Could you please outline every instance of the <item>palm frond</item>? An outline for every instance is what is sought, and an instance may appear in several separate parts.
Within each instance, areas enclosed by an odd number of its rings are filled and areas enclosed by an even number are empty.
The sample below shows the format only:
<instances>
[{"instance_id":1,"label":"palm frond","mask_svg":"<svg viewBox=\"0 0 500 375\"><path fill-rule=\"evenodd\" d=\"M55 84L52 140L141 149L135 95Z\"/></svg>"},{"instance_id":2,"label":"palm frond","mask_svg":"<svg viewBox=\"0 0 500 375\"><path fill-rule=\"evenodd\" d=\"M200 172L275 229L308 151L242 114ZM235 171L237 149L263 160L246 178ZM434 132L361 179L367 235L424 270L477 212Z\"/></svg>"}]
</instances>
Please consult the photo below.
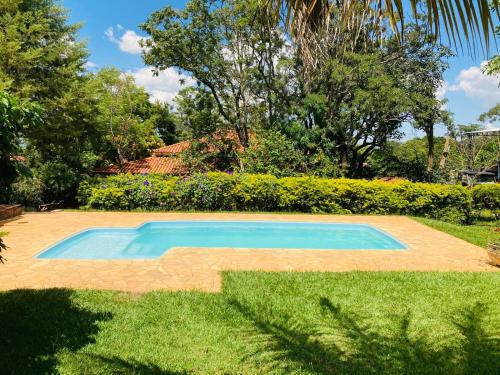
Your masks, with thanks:
<instances>
[{"instance_id":1,"label":"palm frond","mask_svg":"<svg viewBox=\"0 0 500 375\"><path fill-rule=\"evenodd\" d=\"M317 32L321 27L328 28L327 21L332 11L337 13L336 17L341 21L340 25L353 30L357 27L362 27L360 14L370 14L370 18L364 17L363 22L369 21L374 28L380 28L385 23L389 24L393 33L402 40L404 35L405 19L410 16L416 17L418 12L426 14L427 26L430 34L440 39L443 35L457 48L463 48L463 41L472 52L481 47L485 53L489 52L494 26L499 20L499 0L434 0L411 0L407 2L400 0L268 0L261 0L266 2L271 11L277 15L284 10L286 24L294 37L307 37L307 34Z\"/></svg>"}]
</instances>

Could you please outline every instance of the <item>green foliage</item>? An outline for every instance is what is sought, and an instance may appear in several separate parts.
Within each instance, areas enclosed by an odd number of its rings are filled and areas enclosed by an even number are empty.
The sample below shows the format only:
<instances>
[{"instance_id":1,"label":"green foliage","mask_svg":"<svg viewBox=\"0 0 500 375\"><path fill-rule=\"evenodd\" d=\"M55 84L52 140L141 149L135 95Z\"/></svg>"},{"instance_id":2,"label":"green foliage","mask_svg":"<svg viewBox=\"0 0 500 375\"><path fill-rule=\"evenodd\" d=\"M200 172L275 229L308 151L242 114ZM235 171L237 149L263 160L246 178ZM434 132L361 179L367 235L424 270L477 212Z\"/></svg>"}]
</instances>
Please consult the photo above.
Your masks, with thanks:
<instances>
[{"instance_id":1,"label":"green foliage","mask_svg":"<svg viewBox=\"0 0 500 375\"><path fill-rule=\"evenodd\" d=\"M494 123L500 121L500 103L498 104L497 104L486 112L480 115L478 119L479 121L483 122L487 122Z\"/></svg>"},{"instance_id":2,"label":"green foliage","mask_svg":"<svg viewBox=\"0 0 500 375\"><path fill-rule=\"evenodd\" d=\"M98 129L103 136L104 140L111 147L108 151L121 165L127 160L135 160L141 157L148 156L151 149L161 146L162 142L155 132L155 121L159 121L158 114L153 114L148 94L140 87L136 86L132 76L124 74L113 68L105 68L93 75L88 83L90 92L97 104L97 116L96 120Z\"/></svg>"},{"instance_id":3,"label":"green foliage","mask_svg":"<svg viewBox=\"0 0 500 375\"><path fill-rule=\"evenodd\" d=\"M259 2L236 0L223 1L191 0L186 3L184 9L178 10L168 6L153 13L141 27L152 37L145 42L149 48L144 55L145 62L161 70L173 67L189 72L202 87L202 91L210 96L219 119L227 127L231 127L245 147L248 146L251 127L258 121L270 126L276 123L281 115L280 108L286 102L281 100L289 85L287 78L286 54L283 48L286 42L282 29L276 22L272 22L259 7ZM200 112L198 122L214 127L210 121L204 122Z\"/></svg>"},{"instance_id":4,"label":"green foliage","mask_svg":"<svg viewBox=\"0 0 500 375\"><path fill-rule=\"evenodd\" d=\"M168 178L162 175L135 175L123 174L104 178L89 178L81 182L78 191L77 199L80 204L84 206L108 209L172 209L176 203L173 187L178 179L174 177Z\"/></svg>"},{"instance_id":5,"label":"green foliage","mask_svg":"<svg viewBox=\"0 0 500 375\"><path fill-rule=\"evenodd\" d=\"M11 202L23 205L24 207L37 208L39 205L44 203L43 199L45 191L45 186L43 182L38 177L32 176L23 176L16 181L12 186L12 192L10 198Z\"/></svg>"},{"instance_id":6,"label":"green foliage","mask_svg":"<svg viewBox=\"0 0 500 375\"><path fill-rule=\"evenodd\" d=\"M475 186L472 190L472 195L474 207L480 210L486 209L492 211L498 215L500 215L500 184L483 184Z\"/></svg>"},{"instance_id":7,"label":"green foliage","mask_svg":"<svg viewBox=\"0 0 500 375\"><path fill-rule=\"evenodd\" d=\"M255 140L251 142L251 146L241 155L241 162L246 173L268 173L279 177L290 176L306 172L306 164L302 153L289 138L276 131L268 131L259 134Z\"/></svg>"},{"instance_id":8,"label":"green foliage","mask_svg":"<svg viewBox=\"0 0 500 375\"><path fill-rule=\"evenodd\" d=\"M18 99L17 97L8 94L0 90L0 190L0 201L8 199L12 182L15 180L19 173L19 162L14 158L20 154L21 149L20 144L22 135L30 128L40 125L41 121L40 115L41 111L40 107Z\"/></svg>"},{"instance_id":9,"label":"green foliage","mask_svg":"<svg viewBox=\"0 0 500 375\"><path fill-rule=\"evenodd\" d=\"M121 189L114 187L100 187L92 190L90 196L88 200L88 204L93 207L99 207L105 209L115 209L122 210L128 208L128 201L125 196L125 191Z\"/></svg>"},{"instance_id":10,"label":"green foliage","mask_svg":"<svg viewBox=\"0 0 500 375\"><path fill-rule=\"evenodd\" d=\"M152 104L151 113L151 121L154 125L156 131L163 142L168 145L177 142L178 138L178 130L177 128L178 120L174 113L172 112L167 104L157 102Z\"/></svg>"},{"instance_id":11,"label":"green foliage","mask_svg":"<svg viewBox=\"0 0 500 375\"><path fill-rule=\"evenodd\" d=\"M383 148L374 152L368 160L367 172L369 176L373 177L378 176L397 176L406 178L412 181L431 181L435 182L446 181L457 181L458 171L465 168L467 163L459 142L451 137L448 141L449 143L449 150L446 156L443 167L440 164L446 141L444 137L435 137L433 143L433 154L440 157L433 158L432 169L429 171L428 156L428 139L425 137L411 139L404 142L390 142Z\"/></svg>"},{"instance_id":12,"label":"green foliage","mask_svg":"<svg viewBox=\"0 0 500 375\"><path fill-rule=\"evenodd\" d=\"M87 52L83 43L77 41L77 32L81 25L68 24L67 11L54 0L13 0L0 3L0 81L0 86L20 98L36 102L43 108L43 126L27 128L22 132L23 142L29 149L29 153L36 154L37 158L30 158L29 168L36 168L53 159L64 160L65 168L78 174L85 171L81 159L82 154L92 149L92 142L99 143L93 121L95 112L92 101L85 91L85 64Z\"/></svg>"},{"instance_id":13,"label":"green foliage","mask_svg":"<svg viewBox=\"0 0 500 375\"><path fill-rule=\"evenodd\" d=\"M491 272L223 272L221 293L206 293L198 291L156 291L142 294L92 290L76 290L60 288L35 290L19 289L0 292L0 319L3 323L1 337L8 345L2 348L1 374L147 374L168 375L233 374L360 375L434 375L497 374L500 316L498 298L499 272Z\"/></svg>"},{"instance_id":14,"label":"green foliage","mask_svg":"<svg viewBox=\"0 0 500 375\"><path fill-rule=\"evenodd\" d=\"M270 175L232 174L213 172L179 179L175 177L155 176L120 175L106 178L91 179L81 185L79 195L81 204L88 207L102 209L212 210L239 211L287 211L344 214L393 214L412 215L443 219L453 222L464 222L470 219L471 203L471 194L469 190L457 185L452 185L403 182L391 183L376 181L341 179L329 179L314 177L294 177L278 178Z\"/></svg>"}]
</instances>

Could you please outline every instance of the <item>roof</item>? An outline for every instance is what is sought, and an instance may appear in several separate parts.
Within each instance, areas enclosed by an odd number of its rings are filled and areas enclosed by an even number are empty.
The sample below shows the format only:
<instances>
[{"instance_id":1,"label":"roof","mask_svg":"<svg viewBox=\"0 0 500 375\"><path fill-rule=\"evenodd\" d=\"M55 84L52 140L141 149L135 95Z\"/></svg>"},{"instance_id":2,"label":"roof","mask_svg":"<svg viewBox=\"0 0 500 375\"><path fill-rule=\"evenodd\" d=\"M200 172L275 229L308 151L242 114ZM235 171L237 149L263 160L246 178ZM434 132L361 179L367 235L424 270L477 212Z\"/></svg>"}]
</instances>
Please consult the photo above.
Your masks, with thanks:
<instances>
[{"instance_id":1,"label":"roof","mask_svg":"<svg viewBox=\"0 0 500 375\"><path fill-rule=\"evenodd\" d=\"M124 164L122 168L114 164L104 167L95 169L93 173L102 174L116 174L120 173L143 174L155 173L162 174L178 174L184 172L186 168L182 161L180 154L191 147L191 140L187 140L155 149L151 152L153 156L144 159L133 161L129 161ZM235 132L230 131L223 136L216 134L214 138L221 140L230 140L236 142L236 147L239 152L243 149ZM209 144L208 149L209 152L214 150L214 146ZM207 142L207 138L202 138L198 141Z\"/></svg>"},{"instance_id":2,"label":"roof","mask_svg":"<svg viewBox=\"0 0 500 375\"><path fill-rule=\"evenodd\" d=\"M161 147L153 150L152 152L153 156L159 156L157 157L166 156L177 155L190 148L192 141L190 140L186 140L178 143L173 144ZM236 147L238 151L243 151L243 147L240 142L237 134L233 130L223 134L214 134L214 139L221 141L231 141L236 143ZM205 137L198 139L199 142L206 142L209 140ZM213 151L214 147L209 145L208 151Z\"/></svg>"},{"instance_id":3,"label":"roof","mask_svg":"<svg viewBox=\"0 0 500 375\"><path fill-rule=\"evenodd\" d=\"M190 147L190 141L184 141L177 143L158 148L153 150L153 155L156 156L166 156L175 155L180 153L186 150Z\"/></svg>"},{"instance_id":4,"label":"roof","mask_svg":"<svg viewBox=\"0 0 500 375\"><path fill-rule=\"evenodd\" d=\"M164 174L177 174L183 170L183 162L178 158L170 158L154 156L139 160L126 162L122 168L114 164L109 165L109 166L96 169L94 172L100 174L116 174L120 173L143 174L149 174L153 173Z\"/></svg>"},{"instance_id":5,"label":"roof","mask_svg":"<svg viewBox=\"0 0 500 375\"><path fill-rule=\"evenodd\" d=\"M491 128L493 129L488 129L476 131L467 132L463 133L467 136L496 136L500 135L500 128Z\"/></svg>"}]
</instances>

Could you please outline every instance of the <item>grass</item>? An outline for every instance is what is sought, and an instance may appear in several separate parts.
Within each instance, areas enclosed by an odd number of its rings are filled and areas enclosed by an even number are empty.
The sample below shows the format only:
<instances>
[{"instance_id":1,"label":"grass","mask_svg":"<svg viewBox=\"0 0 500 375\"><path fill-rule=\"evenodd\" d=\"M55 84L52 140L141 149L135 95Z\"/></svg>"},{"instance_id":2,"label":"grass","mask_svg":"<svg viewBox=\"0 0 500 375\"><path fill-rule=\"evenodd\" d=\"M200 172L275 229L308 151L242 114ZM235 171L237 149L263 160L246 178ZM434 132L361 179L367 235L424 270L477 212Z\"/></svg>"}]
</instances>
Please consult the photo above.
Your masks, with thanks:
<instances>
[{"instance_id":1,"label":"grass","mask_svg":"<svg viewBox=\"0 0 500 375\"><path fill-rule=\"evenodd\" d=\"M453 224L442 221L432 219L417 217L413 217L413 219L419 222L438 230L442 231L471 243L485 248L489 242L500 241L500 232L496 230L500 227L500 223L497 221L479 221L472 225L465 225Z\"/></svg>"},{"instance_id":2,"label":"grass","mask_svg":"<svg viewBox=\"0 0 500 375\"><path fill-rule=\"evenodd\" d=\"M229 273L223 275L223 292L219 294L196 292L154 292L141 295L102 291L77 291L68 289L18 290L0 293L0 374L33 374L50 373L73 374L240 374L279 373L314 374L498 374L500 367L499 333L500 321L500 305L498 301L500 273L399 273L377 272L327 273Z\"/></svg>"}]
</instances>

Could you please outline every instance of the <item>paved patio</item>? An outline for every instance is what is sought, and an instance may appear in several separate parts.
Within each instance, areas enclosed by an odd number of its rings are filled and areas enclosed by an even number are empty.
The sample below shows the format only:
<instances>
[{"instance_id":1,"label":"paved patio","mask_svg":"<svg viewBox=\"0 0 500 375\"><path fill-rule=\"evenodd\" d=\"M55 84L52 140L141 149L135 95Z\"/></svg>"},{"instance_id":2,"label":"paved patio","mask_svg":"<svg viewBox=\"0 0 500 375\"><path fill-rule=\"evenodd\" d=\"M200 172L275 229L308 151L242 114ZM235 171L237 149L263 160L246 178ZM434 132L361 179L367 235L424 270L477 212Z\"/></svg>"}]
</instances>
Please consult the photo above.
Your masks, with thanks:
<instances>
[{"instance_id":1,"label":"paved patio","mask_svg":"<svg viewBox=\"0 0 500 375\"><path fill-rule=\"evenodd\" d=\"M0 289L61 287L110 289L137 292L143 292L157 289L219 291L221 286L220 270L308 271L344 271L359 270L402 271L499 271L490 265L484 249L428 227L406 217L392 216L350 216L207 213L131 213L101 212L60 212L26 214L13 221L1 223L0 230L10 232L5 239L9 247L4 255L7 259L6 263L0 266ZM277 250L174 248L156 260L65 260L57 259L45 260L32 258L41 250L74 233L90 227L113 227L136 226L151 220L263 220L362 223L371 224L393 235L408 245L409 249L405 251L359 251Z\"/></svg>"}]
</instances>

